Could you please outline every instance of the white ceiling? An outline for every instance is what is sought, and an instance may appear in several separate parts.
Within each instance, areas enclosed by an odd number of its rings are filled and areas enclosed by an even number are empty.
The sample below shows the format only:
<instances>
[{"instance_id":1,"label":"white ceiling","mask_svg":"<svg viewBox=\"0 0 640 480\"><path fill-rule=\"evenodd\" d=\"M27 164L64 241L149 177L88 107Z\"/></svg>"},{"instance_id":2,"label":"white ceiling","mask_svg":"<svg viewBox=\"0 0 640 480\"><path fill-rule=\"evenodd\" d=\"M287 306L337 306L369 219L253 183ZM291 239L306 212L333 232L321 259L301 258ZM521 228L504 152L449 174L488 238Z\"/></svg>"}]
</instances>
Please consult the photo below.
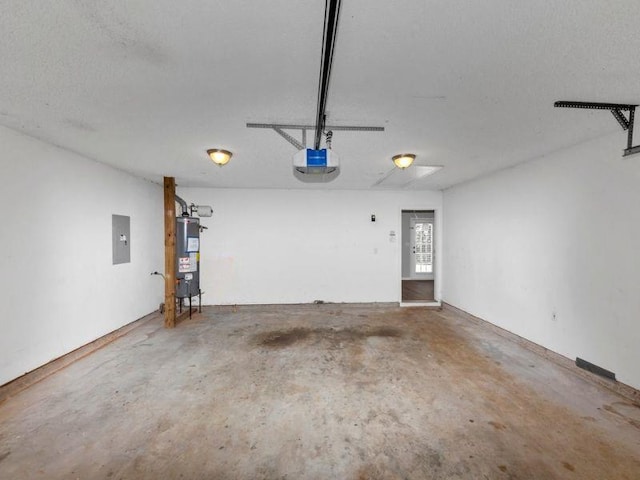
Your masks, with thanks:
<instances>
[{"instance_id":1,"label":"white ceiling","mask_svg":"<svg viewBox=\"0 0 640 480\"><path fill-rule=\"evenodd\" d=\"M620 134L620 154L626 143L626 136L609 112L552 108L556 99L640 104L640 2L636 0L531 0L523 3L510 0L343 0L327 107L329 124L383 126L384 132L334 132L333 148L341 158L341 175L330 183L302 183L292 175L292 156L296 149L271 130L246 129L246 122L314 124L315 118L325 1L319 0L222 1L170 0L55 0L25 0L0 2L0 124L155 181L174 175L180 186L368 189L390 172L394 153L416 152L418 165L444 165L436 174L407 184L406 189L442 188L603 135ZM208 160L205 150L216 146L235 152L230 164L219 169Z\"/></svg>"}]
</instances>

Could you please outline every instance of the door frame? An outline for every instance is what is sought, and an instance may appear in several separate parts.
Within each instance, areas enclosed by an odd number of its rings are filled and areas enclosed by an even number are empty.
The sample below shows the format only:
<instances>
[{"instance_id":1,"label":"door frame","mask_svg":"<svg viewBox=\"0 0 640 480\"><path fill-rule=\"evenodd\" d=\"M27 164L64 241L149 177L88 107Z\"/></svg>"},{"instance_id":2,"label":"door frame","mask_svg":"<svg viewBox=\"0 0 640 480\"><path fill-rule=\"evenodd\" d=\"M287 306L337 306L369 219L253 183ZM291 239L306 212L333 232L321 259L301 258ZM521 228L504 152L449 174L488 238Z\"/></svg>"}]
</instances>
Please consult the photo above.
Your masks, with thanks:
<instances>
[{"instance_id":1,"label":"door frame","mask_svg":"<svg viewBox=\"0 0 640 480\"><path fill-rule=\"evenodd\" d=\"M442 252L442 207L424 206L401 207L398 214L399 237L398 278L397 284L398 286L397 294L398 302L401 307L441 307L441 285L443 257ZM434 302L402 302L402 261L403 259L405 238L403 237L402 222L402 213L405 211L434 211L434 222L435 234L433 239L434 271Z\"/></svg>"}]
</instances>

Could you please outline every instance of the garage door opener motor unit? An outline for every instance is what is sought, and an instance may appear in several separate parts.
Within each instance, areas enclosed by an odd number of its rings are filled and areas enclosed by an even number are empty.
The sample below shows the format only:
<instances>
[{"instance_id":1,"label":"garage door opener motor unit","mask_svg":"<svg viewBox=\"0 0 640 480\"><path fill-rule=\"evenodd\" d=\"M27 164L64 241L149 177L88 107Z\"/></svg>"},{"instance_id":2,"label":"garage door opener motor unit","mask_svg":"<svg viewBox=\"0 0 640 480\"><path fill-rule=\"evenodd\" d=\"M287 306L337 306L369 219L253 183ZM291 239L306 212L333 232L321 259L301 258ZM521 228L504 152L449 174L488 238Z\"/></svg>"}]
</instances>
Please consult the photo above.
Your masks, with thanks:
<instances>
[{"instance_id":1,"label":"garage door opener motor unit","mask_svg":"<svg viewBox=\"0 0 640 480\"><path fill-rule=\"evenodd\" d=\"M318 150L307 148L299 151L294 155L293 162L294 170L302 174L317 175L321 175L333 173L339 171L339 158L332 150L327 148Z\"/></svg>"}]
</instances>

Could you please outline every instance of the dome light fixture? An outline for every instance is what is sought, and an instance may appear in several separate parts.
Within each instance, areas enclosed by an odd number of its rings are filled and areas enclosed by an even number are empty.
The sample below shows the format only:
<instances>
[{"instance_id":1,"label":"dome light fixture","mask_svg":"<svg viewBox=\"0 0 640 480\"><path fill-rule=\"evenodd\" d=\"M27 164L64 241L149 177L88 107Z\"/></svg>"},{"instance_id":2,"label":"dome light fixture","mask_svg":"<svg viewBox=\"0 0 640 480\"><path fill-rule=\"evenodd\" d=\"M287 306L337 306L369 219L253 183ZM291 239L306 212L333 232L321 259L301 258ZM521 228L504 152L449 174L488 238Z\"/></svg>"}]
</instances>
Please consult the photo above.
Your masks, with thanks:
<instances>
[{"instance_id":1,"label":"dome light fixture","mask_svg":"<svg viewBox=\"0 0 640 480\"><path fill-rule=\"evenodd\" d=\"M222 149L208 149L207 153L212 161L219 166L225 165L231 160L232 154L230 151Z\"/></svg>"},{"instance_id":2,"label":"dome light fixture","mask_svg":"<svg viewBox=\"0 0 640 480\"><path fill-rule=\"evenodd\" d=\"M405 169L411 165L415 159L417 155L408 153L399 154L392 157L392 160L396 167L401 169Z\"/></svg>"}]
</instances>

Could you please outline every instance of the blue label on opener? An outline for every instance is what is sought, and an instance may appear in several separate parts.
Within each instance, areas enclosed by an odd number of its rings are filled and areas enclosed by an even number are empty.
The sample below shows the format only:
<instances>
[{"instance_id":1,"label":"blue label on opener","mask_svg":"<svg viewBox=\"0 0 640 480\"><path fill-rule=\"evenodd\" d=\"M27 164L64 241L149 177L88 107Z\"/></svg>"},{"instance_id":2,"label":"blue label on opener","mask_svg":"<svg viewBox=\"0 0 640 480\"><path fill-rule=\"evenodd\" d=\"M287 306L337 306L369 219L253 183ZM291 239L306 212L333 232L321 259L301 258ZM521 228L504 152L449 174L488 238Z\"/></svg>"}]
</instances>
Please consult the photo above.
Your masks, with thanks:
<instances>
[{"instance_id":1,"label":"blue label on opener","mask_svg":"<svg viewBox=\"0 0 640 480\"><path fill-rule=\"evenodd\" d=\"M327 167L327 153L326 149L317 150L311 149L307 149L307 166Z\"/></svg>"}]
</instances>

